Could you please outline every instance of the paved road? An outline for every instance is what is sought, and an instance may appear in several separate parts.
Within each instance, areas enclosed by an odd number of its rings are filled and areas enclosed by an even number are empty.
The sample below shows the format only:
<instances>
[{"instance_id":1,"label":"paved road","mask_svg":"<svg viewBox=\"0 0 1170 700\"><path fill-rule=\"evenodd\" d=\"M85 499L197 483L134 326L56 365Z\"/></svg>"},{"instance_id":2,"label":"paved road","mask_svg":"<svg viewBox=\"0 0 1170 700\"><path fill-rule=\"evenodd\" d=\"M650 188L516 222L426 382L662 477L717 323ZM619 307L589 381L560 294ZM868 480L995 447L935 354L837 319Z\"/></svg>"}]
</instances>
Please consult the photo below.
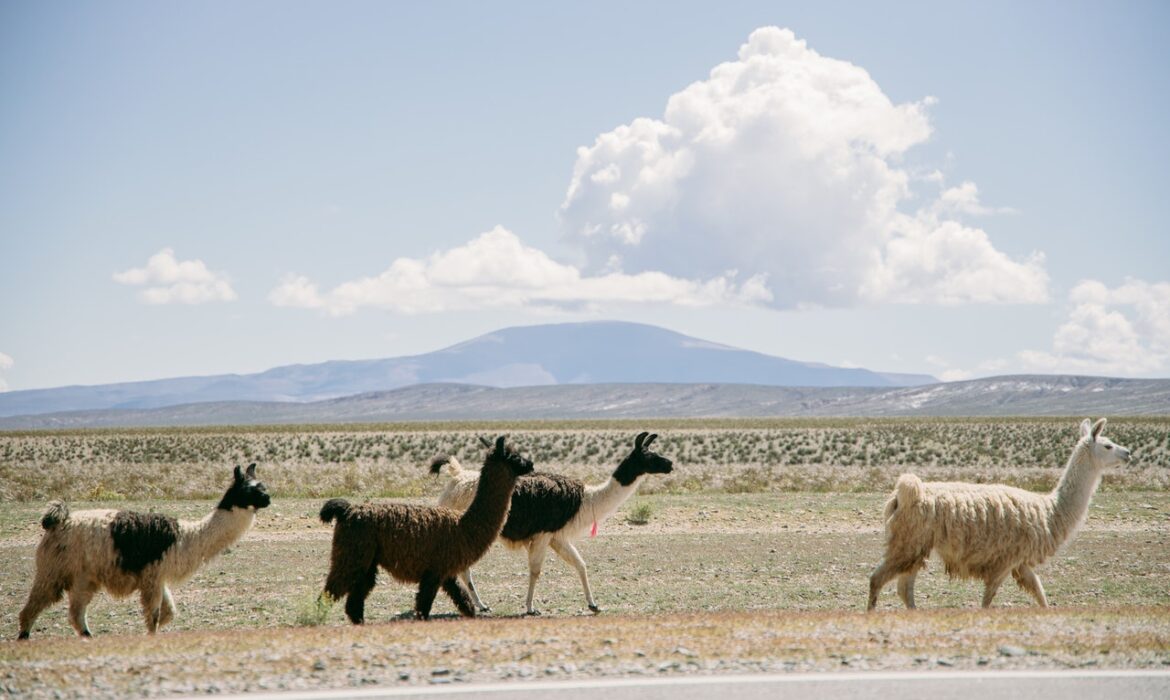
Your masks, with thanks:
<instances>
[{"instance_id":1,"label":"paved road","mask_svg":"<svg viewBox=\"0 0 1170 700\"><path fill-rule=\"evenodd\" d=\"M1043 700L1165 700L1170 697L1170 671L982 671L974 672L893 672L686 677L556 682L520 682L493 684L450 684L408 688L289 692L217 696L222 700L371 700L379 698L433 700L439 697L475 697L490 700L596 700L600 694L607 700L698 700L704 698L733 698L737 700L774 700L778 698L815 698L819 700L856 700L874 698L897 698L901 700L940 700L949 698Z\"/></svg>"}]
</instances>

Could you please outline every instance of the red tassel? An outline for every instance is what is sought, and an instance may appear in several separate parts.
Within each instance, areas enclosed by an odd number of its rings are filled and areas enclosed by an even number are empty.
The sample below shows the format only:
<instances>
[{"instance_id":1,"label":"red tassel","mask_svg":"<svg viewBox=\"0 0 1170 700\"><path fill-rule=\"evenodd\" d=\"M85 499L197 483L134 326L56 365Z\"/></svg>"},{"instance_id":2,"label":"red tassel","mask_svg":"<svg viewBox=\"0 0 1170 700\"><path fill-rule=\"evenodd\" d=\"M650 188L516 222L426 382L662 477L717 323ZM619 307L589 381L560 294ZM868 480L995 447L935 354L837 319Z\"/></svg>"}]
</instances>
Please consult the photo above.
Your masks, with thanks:
<instances>
[{"instance_id":1,"label":"red tassel","mask_svg":"<svg viewBox=\"0 0 1170 700\"><path fill-rule=\"evenodd\" d=\"M596 537L598 530L598 525L596 521L594 521L591 528L590 537Z\"/></svg>"}]
</instances>

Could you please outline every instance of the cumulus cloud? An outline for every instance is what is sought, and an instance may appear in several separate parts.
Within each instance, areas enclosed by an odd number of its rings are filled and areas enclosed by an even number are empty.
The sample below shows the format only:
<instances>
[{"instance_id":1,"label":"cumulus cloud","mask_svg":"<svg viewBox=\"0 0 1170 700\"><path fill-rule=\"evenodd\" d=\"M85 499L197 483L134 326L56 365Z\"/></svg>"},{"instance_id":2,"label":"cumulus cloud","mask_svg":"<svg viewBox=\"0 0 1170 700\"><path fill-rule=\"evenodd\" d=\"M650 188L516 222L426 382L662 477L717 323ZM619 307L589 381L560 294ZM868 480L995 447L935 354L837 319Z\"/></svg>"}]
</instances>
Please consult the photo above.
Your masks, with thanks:
<instances>
[{"instance_id":1,"label":"cumulus cloud","mask_svg":"<svg viewBox=\"0 0 1170 700\"><path fill-rule=\"evenodd\" d=\"M461 246L437 252L424 259L398 258L380 275L348 281L324 292L305 276L289 275L267 297L276 306L319 309L333 315L348 315L362 308L374 308L410 314L460 310L509 307L577 307L605 303L667 303L690 306L767 304L772 298L763 274L754 275L740 282L735 271L727 271L703 280L682 279L657 272L626 274L616 270L589 277L575 267L555 261L540 250L525 245L514 233L498 226Z\"/></svg>"},{"instance_id":2,"label":"cumulus cloud","mask_svg":"<svg viewBox=\"0 0 1170 700\"><path fill-rule=\"evenodd\" d=\"M895 105L862 67L818 54L789 30L766 26L753 32L734 60L716 66L708 76L668 98L662 119L642 117L599 136L591 146L579 148L572 178L559 213L573 240L585 247L593 270L619 255L627 269L656 270L686 278L704 277L734 268L748 275L766 275L775 307L848 306L863 303L1030 303L1047 301L1048 279L1040 253L1018 261L996 249L985 230L959 222L959 217L999 212L981 203L974 182L944 189L943 177L916 177L899 163L907 151L931 138L928 110L934 99ZM911 189L914 182L936 189L936 196L925 201ZM901 209L915 199L923 204L911 213Z\"/></svg>"},{"instance_id":3,"label":"cumulus cloud","mask_svg":"<svg viewBox=\"0 0 1170 700\"><path fill-rule=\"evenodd\" d=\"M12 368L14 361L12 357L0 351L0 371L4 371ZM0 392L8 391L8 385L3 376L0 376Z\"/></svg>"},{"instance_id":4,"label":"cumulus cloud","mask_svg":"<svg viewBox=\"0 0 1170 700\"><path fill-rule=\"evenodd\" d=\"M1170 367L1170 282L1151 283L1130 278L1121 285L1112 289L1097 280L1086 280L1077 284L1069 294L1070 309L1067 317L1055 332L1051 351L1026 350L1018 356L1028 368L1036 371L1124 376L1147 376L1166 372Z\"/></svg>"},{"instance_id":5,"label":"cumulus cloud","mask_svg":"<svg viewBox=\"0 0 1170 700\"><path fill-rule=\"evenodd\" d=\"M171 248L165 248L149 258L145 266L140 268L133 268L113 274L113 279L120 284L144 287L140 292L140 298L147 303L157 305L173 303L196 304L215 301L232 301L237 297L225 273L210 271L202 260L179 261Z\"/></svg>"}]
</instances>

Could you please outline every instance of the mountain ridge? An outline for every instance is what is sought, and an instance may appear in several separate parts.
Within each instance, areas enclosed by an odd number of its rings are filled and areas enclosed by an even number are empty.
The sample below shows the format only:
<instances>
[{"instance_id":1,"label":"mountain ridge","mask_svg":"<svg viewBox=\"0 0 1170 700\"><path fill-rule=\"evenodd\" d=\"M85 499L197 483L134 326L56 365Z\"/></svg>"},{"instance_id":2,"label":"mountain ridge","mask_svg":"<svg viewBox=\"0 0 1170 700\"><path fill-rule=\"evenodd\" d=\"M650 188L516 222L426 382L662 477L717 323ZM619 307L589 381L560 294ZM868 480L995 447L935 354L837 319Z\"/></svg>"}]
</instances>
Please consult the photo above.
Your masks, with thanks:
<instances>
[{"instance_id":1,"label":"mountain ridge","mask_svg":"<svg viewBox=\"0 0 1170 700\"><path fill-rule=\"evenodd\" d=\"M1170 379L1127 379L1065 375L1012 375L917 387L781 387L744 384L574 384L503 388L464 384L424 384L308 403L268 402L214 402L146 409L111 409L0 418L0 430L229 425L363 423L457 420L496 420L658 418L967 416L972 417L1030 416L1127 416L1170 415Z\"/></svg>"},{"instance_id":2,"label":"mountain ridge","mask_svg":"<svg viewBox=\"0 0 1170 700\"><path fill-rule=\"evenodd\" d=\"M217 401L310 402L429 383L464 383L498 387L607 383L721 383L787 386L904 386L937 382L932 376L877 372L860 368L840 368L812 362L802 362L736 348L646 324L611 321L509 327L494 331L427 353L387 358L284 365L255 373L184 377L95 385L78 385L0 393L0 417L99 409L143 409Z\"/></svg>"}]
</instances>

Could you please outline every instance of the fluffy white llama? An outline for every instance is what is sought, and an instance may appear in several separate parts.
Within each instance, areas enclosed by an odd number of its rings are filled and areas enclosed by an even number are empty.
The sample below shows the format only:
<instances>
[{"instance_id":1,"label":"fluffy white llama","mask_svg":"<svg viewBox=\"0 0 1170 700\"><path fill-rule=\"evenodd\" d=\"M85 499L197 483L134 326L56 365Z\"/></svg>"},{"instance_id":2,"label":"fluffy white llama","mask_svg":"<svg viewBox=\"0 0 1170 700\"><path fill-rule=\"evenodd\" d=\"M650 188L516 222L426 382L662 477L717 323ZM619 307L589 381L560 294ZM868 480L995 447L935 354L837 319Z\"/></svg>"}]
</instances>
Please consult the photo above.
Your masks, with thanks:
<instances>
[{"instance_id":1,"label":"fluffy white llama","mask_svg":"<svg viewBox=\"0 0 1170 700\"><path fill-rule=\"evenodd\" d=\"M615 512L636 491L639 481L647 474L672 472L672 462L648 449L657 436L644 432L636 437L633 449L604 484L587 485L576 479L548 473L536 473L521 477L516 484L508 517L500 534L501 540L511 548L526 547L529 561L529 583L526 601L526 614L540 615L533 605L534 590L549 548L575 569L580 577L589 609L595 613L600 611L592 595L586 565L574 543ZM440 456L432 462L431 473L445 473L450 478L437 505L460 510L466 509L475 493L479 472L463 469L455 456ZM478 608L484 611L490 610L480 599L469 568L460 574Z\"/></svg>"},{"instance_id":2,"label":"fluffy white llama","mask_svg":"<svg viewBox=\"0 0 1170 700\"><path fill-rule=\"evenodd\" d=\"M923 482L910 473L902 475L885 507L886 555L871 575L867 610L874 610L881 589L896 577L898 594L907 608L914 608L914 579L933 550L938 552L950 577L982 580L985 585L982 606L989 607L1000 585L1010 573L1021 588L1033 596L1041 607L1048 607L1044 590L1034 570L1070 539L1084 519L1090 500L1098 485L1104 469L1129 461L1131 452L1100 435L1107 421L1103 418L1091 425L1087 419L1080 424L1080 435L1057 486L1050 493L1039 494L1003 485L986 485L952 482Z\"/></svg>"},{"instance_id":3,"label":"fluffy white llama","mask_svg":"<svg viewBox=\"0 0 1170 700\"><path fill-rule=\"evenodd\" d=\"M151 634L174 617L176 610L168 584L178 584L190 578L200 566L237 541L253 524L256 510L268 506L271 501L264 485L256 479L254 463L244 471L236 466L232 483L214 511L199 521L181 521L159 514L112 510L92 510L72 512L61 502L52 502L41 520L45 531L36 552L36 573L26 606L19 615L19 639L28 639L33 622L42 611L69 592L69 620L78 635L91 637L85 610L95 594L103 588L116 597L124 597L138 589L147 630Z\"/></svg>"}]
</instances>

